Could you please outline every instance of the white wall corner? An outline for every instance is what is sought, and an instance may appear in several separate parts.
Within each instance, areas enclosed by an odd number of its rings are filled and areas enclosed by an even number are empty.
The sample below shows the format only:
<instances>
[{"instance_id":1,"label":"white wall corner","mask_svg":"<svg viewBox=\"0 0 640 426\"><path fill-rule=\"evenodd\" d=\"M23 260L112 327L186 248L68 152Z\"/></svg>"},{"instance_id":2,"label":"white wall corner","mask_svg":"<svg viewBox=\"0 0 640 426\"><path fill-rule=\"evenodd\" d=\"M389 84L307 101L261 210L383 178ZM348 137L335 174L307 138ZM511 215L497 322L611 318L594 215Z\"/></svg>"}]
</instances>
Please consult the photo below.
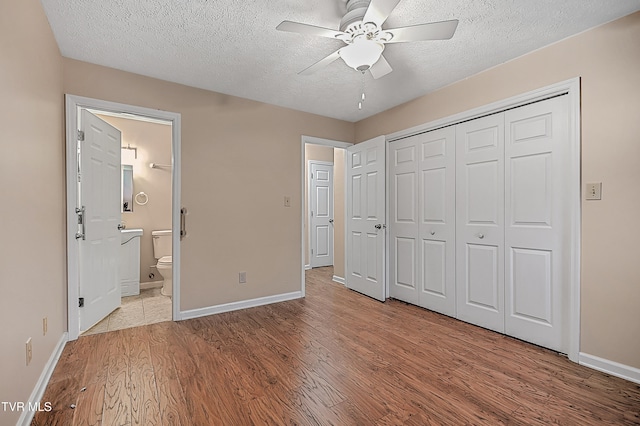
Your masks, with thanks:
<instances>
[{"instance_id":1,"label":"white wall corner","mask_svg":"<svg viewBox=\"0 0 640 426\"><path fill-rule=\"evenodd\" d=\"M220 305L184 311L180 312L180 320L186 320L220 313L233 311L286 301L302 298L304 296L302 291L298 291L288 293L235 302L228 303Z\"/></svg>"},{"instance_id":2,"label":"white wall corner","mask_svg":"<svg viewBox=\"0 0 640 426\"><path fill-rule=\"evenodd\" d=\"M59 360L63 350L68 340L68 333L64 332L60 338L49 359L45 365L43 370L28 400L26 405L34 406L39 402L40 402L54 370ZM22 425L26 426L30 425L36 412L34 411L25 409L22 413L17 423L18 426ZM44 410L44 404L40 404L40 408Z\"/></svg>"},{"instance_id":3,"label":"white wall corner","mask_svg":"<svg viewBox=\"0 0 640 426\"><path fill-rule=\"evenodd\" d=\"M629 381L640 384L640 369L599 357L581 352L579 356L579 364L585 366Z\"/></svg>"},{"instance_id":4,"label":"white wall corner","mask_svg":"<svg viewBox=\"0 0 640 426\"><path fill-rule=\"evenodd\" d=\"M334 275L333 275L332 279L333 281L343 285L347 285L346 284L345 278Z\"/></svg>"}]
</instances>

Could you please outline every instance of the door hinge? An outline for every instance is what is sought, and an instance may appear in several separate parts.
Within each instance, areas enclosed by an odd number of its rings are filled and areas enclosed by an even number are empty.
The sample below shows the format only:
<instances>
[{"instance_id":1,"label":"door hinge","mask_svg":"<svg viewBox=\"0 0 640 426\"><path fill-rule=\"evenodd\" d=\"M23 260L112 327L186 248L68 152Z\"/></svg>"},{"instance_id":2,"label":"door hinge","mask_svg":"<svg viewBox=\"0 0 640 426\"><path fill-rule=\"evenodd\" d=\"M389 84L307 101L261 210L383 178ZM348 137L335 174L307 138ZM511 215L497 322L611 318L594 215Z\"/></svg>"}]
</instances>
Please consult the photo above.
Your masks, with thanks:
<instances>
[{"instance_id":1,"label":"door hinge","mask_svg":"<svg viewBox=\"0 0 640 426\"><path fill-rule=\"evenodd\" d=\"M314 251L315 250L311 249L311 253L313 256Z\"/></svg>"},{"instance_id":2,"label":"door hinge","mask_svg":"<svg viewBox=\"0 0 640 426\"><path fill-rule=\"evenodd\" d=\"M311 217L315 216L314 215L313 211L311 211Z\"/></svg>"},{"instance_id":3,"label":"door hinge","mask_svg":"<svg viewBox=\"0 0 640 426\"><path fill-rule=\"evenodd\" d=\"M79 300L79 307L84 307L84 301L85 303L84 297L80 297Z\"/></svg>"},{"instance_id":4,"label":"door hinge","mask_svg":"<svg viewBox=\"0 0 640 426\"><path fill-rule=\"evenodd\" d=\"M84 240L86 239L85 218L84 219L85 213L85 205L80 208L76 207L75 212L77 214L78 218L78 224L81 228L81 232L76 232L75 237L76 239L80 239Z\"/></svg>"},{"instance_id":5,"label":"door hinge","mask_svg":"<svg viewBox=\"0 0 640 426\"><path fill-rule=\"evenodd\" d=\"M313 173L311 173L311 179L313 179Z\"/></svg>"},{"instance_id":6,"label":"door hinge","mask_svg":"<svg viewBox=\"0 0 640 426\"><path fill-rule=\"evenodd\" d=\"M77 137L79 141L84 141L85 139L85 135L84 131L80 130L78 130L77 133Z\"/></svg>"}]
</instances>

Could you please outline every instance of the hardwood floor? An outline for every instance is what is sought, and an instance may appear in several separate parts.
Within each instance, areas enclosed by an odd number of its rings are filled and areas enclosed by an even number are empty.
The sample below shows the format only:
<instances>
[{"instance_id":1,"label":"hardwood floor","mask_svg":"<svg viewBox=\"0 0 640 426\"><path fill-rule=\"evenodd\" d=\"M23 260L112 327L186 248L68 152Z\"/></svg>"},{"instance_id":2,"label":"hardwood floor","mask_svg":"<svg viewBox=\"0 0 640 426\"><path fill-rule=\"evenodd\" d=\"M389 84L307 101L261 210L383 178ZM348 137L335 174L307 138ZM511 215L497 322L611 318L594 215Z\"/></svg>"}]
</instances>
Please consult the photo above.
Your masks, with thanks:
<instances>
[{"instance_id":1,"label":"hardwood floor","mask_svg":"<svg viewBox=\"0 0 640 426\"><path fill-rule=\"evenodd\" d=\"M318 268L307 273L307 297L303 299L175 323L167 322L83 337L67 344L42 400L53 404L53 411L37 413L33 425L360 425L565 424L569 425L640 424L640 386L572 363L550 351L394 300L382 304L331 282L332 268Z\"/></svg>"}]
</instances>

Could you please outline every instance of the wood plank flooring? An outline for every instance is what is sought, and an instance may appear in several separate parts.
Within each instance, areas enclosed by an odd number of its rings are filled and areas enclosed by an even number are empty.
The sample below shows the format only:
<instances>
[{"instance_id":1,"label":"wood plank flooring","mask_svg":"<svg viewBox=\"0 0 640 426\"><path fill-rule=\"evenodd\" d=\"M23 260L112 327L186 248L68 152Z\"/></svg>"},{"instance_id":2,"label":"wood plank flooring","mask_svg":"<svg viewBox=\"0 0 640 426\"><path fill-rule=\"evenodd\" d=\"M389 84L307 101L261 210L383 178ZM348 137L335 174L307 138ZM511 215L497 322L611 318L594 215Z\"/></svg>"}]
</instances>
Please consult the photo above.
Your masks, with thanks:
<instances>
[{"instance_id":1,"label":"wood plank flooring","mask_svg":"<svg viewBox=\"0 0 640 426\"><path fill-rule=\"evenodd\" d=\"M332 268L320 268L307 272L307 298L298 300L175 323L167 322L83 337L67 344L42 400L53 404L53 411L37 413L32 425L422 425L503 424L640 425L640 386L572 363L550 351L391 299L383 304L351 291L331 281Z\"/></svg>"}]
</instances>

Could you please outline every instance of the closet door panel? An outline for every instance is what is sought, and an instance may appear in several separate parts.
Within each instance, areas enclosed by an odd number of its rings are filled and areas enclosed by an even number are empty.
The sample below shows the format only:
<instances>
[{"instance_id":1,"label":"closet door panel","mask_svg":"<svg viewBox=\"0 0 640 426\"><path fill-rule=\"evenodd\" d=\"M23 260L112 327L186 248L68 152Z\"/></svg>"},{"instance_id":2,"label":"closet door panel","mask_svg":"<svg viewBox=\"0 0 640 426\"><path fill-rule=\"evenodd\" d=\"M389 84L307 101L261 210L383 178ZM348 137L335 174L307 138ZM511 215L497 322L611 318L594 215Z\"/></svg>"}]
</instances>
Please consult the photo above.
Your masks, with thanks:
<instances>
[{"instance_id":1,"label":"closet door panel","mask_svg":"<svg viewBox=\"0 0 640 426\"><path fill-rule=\"evenodd\" d=\"M390 162L389 168L390 174L390 227L389 231L390 239L390 297L418 305L418 222L417 194L418 186L418 175L417 171L418 151L415 141L410 138L389 144Z\"/></svg>"},{"instance_id":2,"label":"closet door panel","mask_svg":"<svg viewBox=\"0 0 640 426\"><path fill-rule=\"evenodd\" d=\"M504 332L504 114L500 113L456 125L456 298L457 318L495 331Z\"/></svg>"},{"instance_id":3,"label":"closet door panel","mask_svg":"<svg viewBox=\"0 0 640 426\"><path fill-rule=\"evenodd\" d=\"M420 215L419 233L420 247L420 290L419 305L428 309L451 316L456 316L455 281L455 127L448 127L415 136L420 154L418 168L420 179L418 198Z\"/></svg>"},{"instance_id":4,"label":"closet door panel","mask_svg":"<svg viewBox=\"0 0 640 426\"><path fill-rule=\"evenodd\" d=\"M570 190L564 167L569 157L567 110L566 95L521 107L505 113L506 133L505 150L506 210L505 246L507 251L505 295L506 305L506 334L565 353L568 351L568 333L566 313L568 309L568 266L570 262L565 236L571 219L568 215L569 210Z\"/></svg>"}]
</instances>

